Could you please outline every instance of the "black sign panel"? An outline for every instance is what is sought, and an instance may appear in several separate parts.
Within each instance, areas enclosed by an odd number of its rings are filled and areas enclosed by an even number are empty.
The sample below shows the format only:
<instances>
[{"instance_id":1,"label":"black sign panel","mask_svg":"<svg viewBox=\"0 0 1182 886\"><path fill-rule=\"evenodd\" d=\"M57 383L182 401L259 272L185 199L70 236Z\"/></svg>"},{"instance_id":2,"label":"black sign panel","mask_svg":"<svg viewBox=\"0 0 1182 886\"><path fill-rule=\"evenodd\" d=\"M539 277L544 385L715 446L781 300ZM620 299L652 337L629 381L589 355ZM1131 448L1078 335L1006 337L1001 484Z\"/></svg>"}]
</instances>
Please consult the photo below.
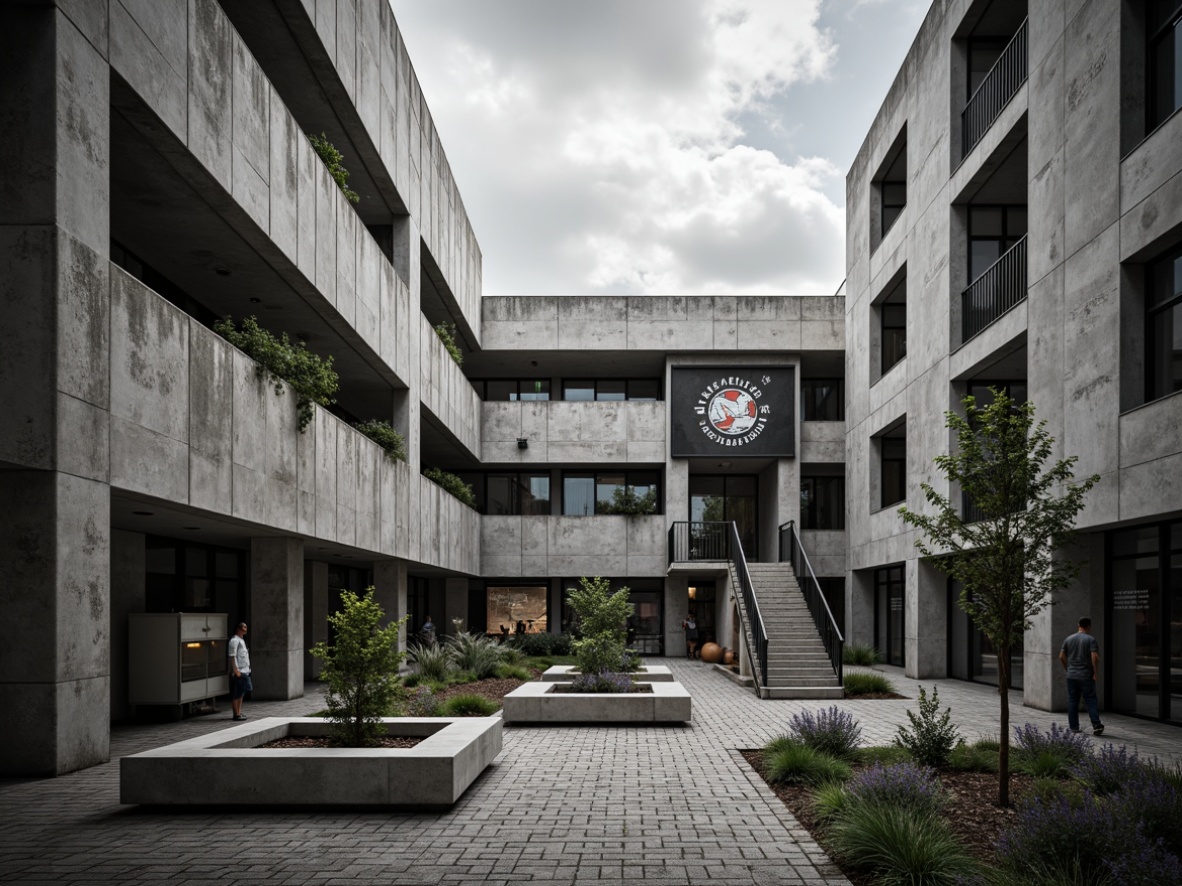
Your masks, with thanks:
<instances>
[{"instance_id":1,"label":"black sign panel","mask_svg":"<svg viewBox=\"0 0 1182 886\"><path fill-rule=\"evenodd\" d=\"M794 457L795 453L795 367L695 367L673 367L667 407L670 415L671 453L673 457Z\"/></svg>"}]
</instances>

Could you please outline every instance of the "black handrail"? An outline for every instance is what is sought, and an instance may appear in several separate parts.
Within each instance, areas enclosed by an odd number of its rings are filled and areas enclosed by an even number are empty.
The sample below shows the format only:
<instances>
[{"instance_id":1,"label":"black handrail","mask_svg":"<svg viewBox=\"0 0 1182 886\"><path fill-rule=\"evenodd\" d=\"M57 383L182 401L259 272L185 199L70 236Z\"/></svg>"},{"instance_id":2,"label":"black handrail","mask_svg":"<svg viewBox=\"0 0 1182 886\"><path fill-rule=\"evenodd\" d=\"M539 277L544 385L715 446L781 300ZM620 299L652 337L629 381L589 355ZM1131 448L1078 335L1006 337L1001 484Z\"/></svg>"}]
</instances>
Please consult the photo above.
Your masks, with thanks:
<instances>
[{"instance_id":1,"label":"black handrail","mask_svg":"<svg viewBox=\"0 0 1182 886\"><path fill-rule=\"evenodd\" d=\"M1002 315L1027 297L1027 237L1023 236L965 289L962 295L962 344L974 337Z\"/></svg>"},{"instance_id":2,"label":"black handrail","mask_svg":"<svg viewBox=\"0 0 1182 886\"><path fill-rule=\"evenodd\" d=\"M697 522L677 521L670 528L668 538L669 563L692 561L730 561L733 565L753 641L753 648L748 651L758 664L757 673L760 686L767 687L767 669L768 637L756 597L736 522Z\"/></svg>"},{"instance_id":3,"label":"black handrail","mask_svg":"<svg viewBox=\"0 0 1182 886\"><path fill-rule=\"evenodd\" d=\"M968 102L962 112L962 158L967 156L1028 77L1027 20L1024 20L1013 37Z\"/></svg>"},{"instance_id":4,"label":"black handrail","mask_svg":"<svg viewBox=\"0 0 1182 886\"><path fill-rule=\"evenodd\" d=\"M780 537L779 561L790 563L840 684L843 680L843 649L844 639L826 600L801 542L793 520L779 526Z\"/></svg>"}]
</instances>

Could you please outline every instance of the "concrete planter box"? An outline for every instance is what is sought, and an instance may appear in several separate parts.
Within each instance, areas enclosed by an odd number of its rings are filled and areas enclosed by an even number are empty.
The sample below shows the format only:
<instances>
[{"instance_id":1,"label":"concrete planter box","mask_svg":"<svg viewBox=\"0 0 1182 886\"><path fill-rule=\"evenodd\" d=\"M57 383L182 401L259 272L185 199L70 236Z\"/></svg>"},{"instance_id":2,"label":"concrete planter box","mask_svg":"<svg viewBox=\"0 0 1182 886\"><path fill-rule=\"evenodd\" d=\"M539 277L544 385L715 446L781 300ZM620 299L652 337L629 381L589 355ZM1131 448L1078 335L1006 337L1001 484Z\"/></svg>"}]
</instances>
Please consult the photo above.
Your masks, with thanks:
<instances>
[{"instance_id":1,"label":"concrete planter box","mask_svg":"<svg viewBox=\"0 0 1182 886\"><path fill-rule=\"evenodd\" d=\"M647 666L632 674L637 682L655 683L660 682L674 682L673 676L669 668L665 666ZM576 667L571 665L557 665L549 668L541 675L540 680L548 682L571 682L579 673Z\"/></svg>"},{"instance_id":2,"label":"concrete planter box","mask_svg":"<svg viewBox=\"0 0 1182 886\"><path fill-rule=\"evenodd\" d=\"M120 759L120 802L124 804L183 805L373 805L445 809L455 802L502 749L502 721L496 717L484 718L386 718L387 735L425 738L416 747L407 749L366 748L258 749L259 745L287 736L326 736L331 725L323 718L268 718Z\"/></svg>"},{"instance_id":3,"label":"concrete planter box","mask_svg":"<svg viewBox=\"0 0 1182 886\"><path fill-rule=\"evenodd\" d=\"M561 683L540 681L525 684L504 697L502 713L505 723L633 723L688 722L691 718L691 696L679 682L637 683L651 687L652 693L557 693L553 690Z\"/></svg>"}]
</instances>

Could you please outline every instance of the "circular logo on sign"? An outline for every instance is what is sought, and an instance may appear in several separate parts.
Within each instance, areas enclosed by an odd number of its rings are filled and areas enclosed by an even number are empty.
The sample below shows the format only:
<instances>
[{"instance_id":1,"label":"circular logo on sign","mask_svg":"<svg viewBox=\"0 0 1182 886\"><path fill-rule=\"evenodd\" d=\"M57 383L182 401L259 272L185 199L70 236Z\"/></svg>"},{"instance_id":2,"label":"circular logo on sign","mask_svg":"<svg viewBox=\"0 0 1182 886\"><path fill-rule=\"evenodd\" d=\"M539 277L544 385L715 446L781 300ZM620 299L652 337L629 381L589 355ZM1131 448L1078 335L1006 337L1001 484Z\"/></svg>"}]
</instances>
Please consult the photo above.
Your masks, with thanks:
<instances>
[{"instance_id":1,"label":"circular logo on sign","mask_svg":"<svg viewBox=\"0 0 1182 886\"><path fill-rule=\"evenodd\" d=\"M741 435L751 429L757 419L757 409L755 399L747 392L737 388L724 388L712 397L708 405L707 416L712 427L720 433L733 436Z\"/></svg>"}]
</instances>

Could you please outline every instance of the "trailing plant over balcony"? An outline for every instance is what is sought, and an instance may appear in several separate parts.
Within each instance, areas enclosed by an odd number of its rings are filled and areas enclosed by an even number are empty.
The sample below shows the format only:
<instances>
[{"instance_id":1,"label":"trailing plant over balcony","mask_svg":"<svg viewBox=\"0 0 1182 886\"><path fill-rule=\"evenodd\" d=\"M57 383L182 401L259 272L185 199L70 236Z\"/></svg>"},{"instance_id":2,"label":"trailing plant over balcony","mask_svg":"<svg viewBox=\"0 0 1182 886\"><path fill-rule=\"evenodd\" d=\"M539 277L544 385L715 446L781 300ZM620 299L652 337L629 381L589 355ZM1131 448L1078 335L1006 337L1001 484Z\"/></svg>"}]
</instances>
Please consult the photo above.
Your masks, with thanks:
<instances>
[{"instance_id":1,"label":"trailing plant over balcony","mask_svg":"<svg viewBox=\"0 0 1182 886\"><path fill-rule=\"evenodd\" d=\"M347 184L350 174L342 163L344 155L327 139L326 134L322 132L318 135L312 134L308 135L310 143L347 200L355 204L359 202L359 195L350 189Z\"/></svg>"},{"instance_id":2,"label":"trailing plant over balcony","mask_svg":"<svg viewBox=\"0 0 1182 886\"><path fill-rule=\"evenodd\" d=\"M465 483L455 475L436 468L425 468L422 473L425 477L438 485L462 503L476 510L476 502L472 487Z\"/></svg>"},{"instance_id":3,"label":"trailing plant over balcony","mask_svg":"<svg viewBox=\"0 0 1182 886\"><path fill-rule=\"evenodd\" d=\"M355 429L370 439L383 449L387 458L407 462L407 452L405 446L405 438L398 431L394 430L389 421L372 419L354 424Z\"/></svg>"},{"instance_id":4,"label":"trailing plant over balcony","mask_svg":"<svg viewBox=\"0 0 1182 886\"><path fill-rule=\"evenodd\" d=\"M333 357L322 358L307 350L305 343L299 340L294 346L284 332L278 338L258 325L256 318L252 316L245 318L238 329L229 315L225 320L217 322L212 329L256 362L256 374L261 378L269 376L277 394L284 394L283 382L289 383L298 395L297 405L300 433L304 432L314 415L313 403L326 407L336 402L334 398L339 388L339 377L332 367Z\"/></svg>"},{"instance_id":5,"label":"trailing plant over balcony","mask_svg":"<svg viewBox=\"0 0 1182 886\"><path fill-rule=\"evenodd\" d=\"M443 322L435 326L434 330L448 352L457 365L462 365L463 361L463 355L456 341L456 327L454 323Z\"/></svg>"}]
</instances>

